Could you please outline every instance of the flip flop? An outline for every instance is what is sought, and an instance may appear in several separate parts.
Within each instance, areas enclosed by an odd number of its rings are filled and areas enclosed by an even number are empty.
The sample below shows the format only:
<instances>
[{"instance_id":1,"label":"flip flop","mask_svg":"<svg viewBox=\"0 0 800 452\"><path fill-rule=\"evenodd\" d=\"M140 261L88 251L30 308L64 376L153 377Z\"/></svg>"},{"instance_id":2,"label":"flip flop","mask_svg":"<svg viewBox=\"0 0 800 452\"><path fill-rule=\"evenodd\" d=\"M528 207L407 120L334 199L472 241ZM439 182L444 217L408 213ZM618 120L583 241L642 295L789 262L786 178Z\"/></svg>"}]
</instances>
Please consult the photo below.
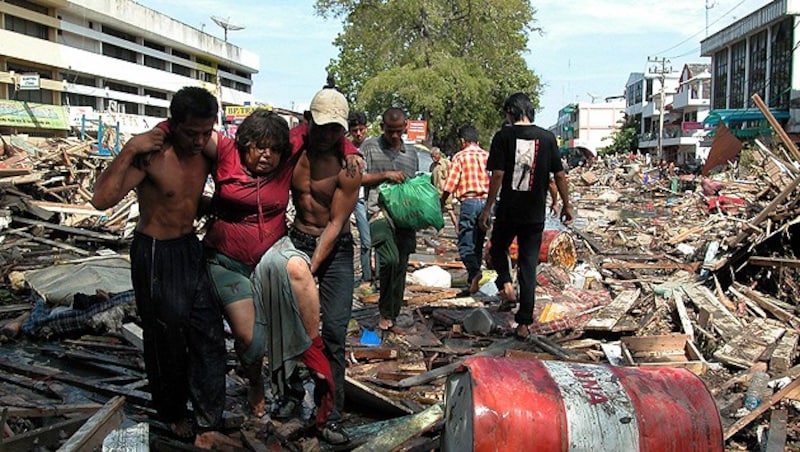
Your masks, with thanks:
<instances>
[{"instance_id":1,"label":"flip flop","mask_svg":"<svg viewBox=\"0 0 800 452\"><path fill-rule=\"evenodd\" d=\"M528 325L524 325L520 324L515 328L514 335L517 338L523 340L527 339L531 334L530 330Z\"/></svg>"}]
</instances>

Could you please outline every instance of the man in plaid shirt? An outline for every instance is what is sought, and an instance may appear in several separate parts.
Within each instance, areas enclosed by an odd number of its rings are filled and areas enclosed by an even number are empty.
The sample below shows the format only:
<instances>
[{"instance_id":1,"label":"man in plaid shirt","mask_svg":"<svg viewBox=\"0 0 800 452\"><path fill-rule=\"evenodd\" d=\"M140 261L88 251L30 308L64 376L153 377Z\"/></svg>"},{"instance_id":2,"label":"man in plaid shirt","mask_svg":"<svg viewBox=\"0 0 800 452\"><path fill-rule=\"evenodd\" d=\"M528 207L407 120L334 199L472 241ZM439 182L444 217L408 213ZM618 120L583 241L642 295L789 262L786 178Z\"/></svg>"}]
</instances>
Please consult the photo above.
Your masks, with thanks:
<instances>
[{"instance_id":1,"label":"man in plaid shirt","mask_svg":"<svg viewBox=\"0 0 800 452\"><path fill-rule=\"evenodd\" d=\"M460 201L460 213L458 227L458 249L460 257L468 272L469 290L471 294L478 291L481 277L481 260L486 232L478 226L477 220L485 205L489 187L489 178L486 168L489 153L478 146L478 131L473 125L464 125L458 131L462 149L453 156L441 198L441 205L445 206L448 198L451 193Z\"/></svg>"}]
</instances>

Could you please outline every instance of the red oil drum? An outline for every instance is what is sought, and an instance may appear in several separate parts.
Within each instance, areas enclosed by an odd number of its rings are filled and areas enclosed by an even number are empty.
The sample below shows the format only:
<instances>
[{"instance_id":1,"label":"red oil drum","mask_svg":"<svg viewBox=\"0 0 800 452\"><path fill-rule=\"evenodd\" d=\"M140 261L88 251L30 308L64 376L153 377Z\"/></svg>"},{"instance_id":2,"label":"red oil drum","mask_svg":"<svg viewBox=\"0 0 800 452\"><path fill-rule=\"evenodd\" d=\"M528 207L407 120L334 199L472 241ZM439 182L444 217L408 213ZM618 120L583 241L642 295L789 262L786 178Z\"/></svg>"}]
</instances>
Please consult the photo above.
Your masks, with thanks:
<instances>
[{"instance_id":1,"label":"red oil drum","mask_svg":"<svg viewBox=\"0 0 800 452\"><path fill-rule=\"evenodd\" d=\"M702 381L688 370L677 368L616 367L568 362L486 357L476 357L466 360L460 371L448 378L445 393L446 406L442 450L454 452L477 451L646 451L705 452L722 451L724 443L721 421L715 402Z\"/></svg>"}]
</instances>

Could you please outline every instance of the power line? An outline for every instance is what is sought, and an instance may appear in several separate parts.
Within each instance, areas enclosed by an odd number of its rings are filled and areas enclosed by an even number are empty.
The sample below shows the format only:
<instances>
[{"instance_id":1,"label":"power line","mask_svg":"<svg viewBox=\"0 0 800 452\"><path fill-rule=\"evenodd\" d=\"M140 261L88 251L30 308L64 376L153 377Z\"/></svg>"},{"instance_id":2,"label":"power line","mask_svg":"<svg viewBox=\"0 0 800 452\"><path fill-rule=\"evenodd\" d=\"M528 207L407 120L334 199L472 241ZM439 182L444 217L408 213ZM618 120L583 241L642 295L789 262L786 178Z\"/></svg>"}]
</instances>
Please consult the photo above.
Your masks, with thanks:
<instances>
[{"instance_id":1,"label":"power line","mask_svg":"<svg viewBox=\"0 0 800 452\"><path fill-rule=\"evenodd\" d=\"M663 54L680 46L684 44L690 40L705 32L705 29L690 36L677 44L657 53L658 54ZM730 14L736 9L743 4L747 0L742 0L721 16L714 21L707 25L713 25L717 23Z\"/></svg>"}]
</instances>

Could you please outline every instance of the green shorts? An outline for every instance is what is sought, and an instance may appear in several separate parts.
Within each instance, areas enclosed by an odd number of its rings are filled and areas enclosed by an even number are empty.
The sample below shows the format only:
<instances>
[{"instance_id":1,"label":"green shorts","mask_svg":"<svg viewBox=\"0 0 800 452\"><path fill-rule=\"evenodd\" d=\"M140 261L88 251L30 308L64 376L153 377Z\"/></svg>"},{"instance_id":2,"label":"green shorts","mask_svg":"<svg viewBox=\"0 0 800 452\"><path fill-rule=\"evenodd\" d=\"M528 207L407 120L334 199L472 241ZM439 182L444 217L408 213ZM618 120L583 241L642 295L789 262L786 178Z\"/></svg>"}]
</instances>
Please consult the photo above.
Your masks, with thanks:
<instances>
[{"instance_id":1,"label":"green shorts","mask_svg":"<svg viewBox=\"0 0 800 452\"><path fill-rule=\"evenodd\" d=\"M210 249L206 249L206 256L208 272L216 295L222 306L226 306L236 301L247 299L252 299L252 290L250 276L252 271L251 267L237 260Z\"/></svg>"}]
</instances>

